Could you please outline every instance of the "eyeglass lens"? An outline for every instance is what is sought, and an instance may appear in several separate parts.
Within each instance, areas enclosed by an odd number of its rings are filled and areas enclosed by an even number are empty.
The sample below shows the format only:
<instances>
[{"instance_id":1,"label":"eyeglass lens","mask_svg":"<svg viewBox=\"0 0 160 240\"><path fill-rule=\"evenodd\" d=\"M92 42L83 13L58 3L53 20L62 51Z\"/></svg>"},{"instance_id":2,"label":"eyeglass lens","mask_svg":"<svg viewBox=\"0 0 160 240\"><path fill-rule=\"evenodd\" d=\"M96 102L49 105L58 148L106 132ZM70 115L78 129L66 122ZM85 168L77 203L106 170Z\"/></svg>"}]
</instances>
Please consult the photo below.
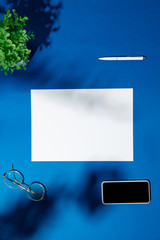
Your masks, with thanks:
<instances>
[{"instance_id":1,"label":"eyeglass lens","mask_svg":"<svg viewBox=\"0 0 160 240\"><path fill-rule=\"evenodd\" d=\"M15 170L12 170L7 173L6 174L4 180L5 183L11 188L18 188L18 184L15 183L19 182L22 183L23 181L23 177L21 173Z\"/></svg>"},{"instance_id":2,"label":"eyeglass lens","mask_svg":"<svg viewBox=\"0 0 160 240\"><path fill-rule=\"evenodd\" d=\"M40 183L31 183L33 184L29 185L28 190L26 193L28 197L32 200L37 201L39 201L43 199L45 195L45 187Z\"/></svg>"}]
</instances>

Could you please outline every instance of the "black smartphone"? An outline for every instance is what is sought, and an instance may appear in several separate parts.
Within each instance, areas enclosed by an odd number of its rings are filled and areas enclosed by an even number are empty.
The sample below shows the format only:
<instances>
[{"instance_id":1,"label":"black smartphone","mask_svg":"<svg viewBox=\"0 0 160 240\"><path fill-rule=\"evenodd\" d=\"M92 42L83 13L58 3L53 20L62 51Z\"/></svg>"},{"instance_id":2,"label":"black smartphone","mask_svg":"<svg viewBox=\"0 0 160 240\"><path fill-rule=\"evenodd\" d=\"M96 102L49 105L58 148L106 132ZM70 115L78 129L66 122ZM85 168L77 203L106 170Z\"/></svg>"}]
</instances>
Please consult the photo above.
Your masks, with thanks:
<instances>
[{"instance_id":1,"label":"black smartphone","mask_svg":"<svg viewBox=\"0 0 160 240\"><path fill-rule=\"evenodd\" d=\"M124 181L106 181L102 182L101 186L102 194L102 200L103 204L116 204L143 203L149 203L150 201L150 181L148 180L126 180Z\"/></svg>"}]
</instances>

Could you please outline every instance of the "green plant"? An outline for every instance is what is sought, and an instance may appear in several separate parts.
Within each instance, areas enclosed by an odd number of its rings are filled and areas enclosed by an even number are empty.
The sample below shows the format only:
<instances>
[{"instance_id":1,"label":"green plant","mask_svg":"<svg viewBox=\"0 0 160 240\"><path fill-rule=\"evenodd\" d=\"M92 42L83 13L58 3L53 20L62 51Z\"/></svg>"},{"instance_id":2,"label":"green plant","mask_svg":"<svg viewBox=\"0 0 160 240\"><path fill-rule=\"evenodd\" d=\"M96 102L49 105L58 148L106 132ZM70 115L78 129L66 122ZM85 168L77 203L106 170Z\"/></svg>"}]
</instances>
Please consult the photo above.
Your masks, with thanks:
<instances>
[{"instance_id":1,"label":"green plant","mask_svg":"<svg viewBox=\"0 0 160 240\"><path fill-rule=\"evenodd\" d=\"M16 70L26 69L25 65L29 62L29 55L31 51L27 47L26 43L32 38L34 39L34 35L33 32L28 32L28 34L24 28L28 19L25 15L23 18L17 14L15 9L11 10L13 11L7 10L7 13L3 15L3 20L0 21L0 65L1 71L5 70L4 71L5 75L7 75L10 70L12 74L16 68Z\"/></svg>"}]
</instances>

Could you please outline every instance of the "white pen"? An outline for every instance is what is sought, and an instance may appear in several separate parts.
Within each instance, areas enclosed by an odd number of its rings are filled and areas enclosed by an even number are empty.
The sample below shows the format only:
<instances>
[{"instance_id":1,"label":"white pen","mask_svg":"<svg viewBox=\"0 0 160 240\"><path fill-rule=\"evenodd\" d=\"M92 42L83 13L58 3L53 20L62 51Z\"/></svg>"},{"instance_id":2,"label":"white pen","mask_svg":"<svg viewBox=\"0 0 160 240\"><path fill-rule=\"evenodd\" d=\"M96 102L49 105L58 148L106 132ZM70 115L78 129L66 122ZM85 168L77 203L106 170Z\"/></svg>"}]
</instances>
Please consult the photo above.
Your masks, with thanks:
<instances>
[{"instance_id":1,"label":"white pen","mask_svg":"<svg viewBox=\"0 0 160 240\"><path fill-rule=\"evenodd\" d=\"M106 60L110 61L121 60L143 60L147 58L145 56L137 55L132 55L130 56L116 56L112 57L114 56L107 57L103 57L97 58L100 60Z\"/></svg>"}]
</instances>

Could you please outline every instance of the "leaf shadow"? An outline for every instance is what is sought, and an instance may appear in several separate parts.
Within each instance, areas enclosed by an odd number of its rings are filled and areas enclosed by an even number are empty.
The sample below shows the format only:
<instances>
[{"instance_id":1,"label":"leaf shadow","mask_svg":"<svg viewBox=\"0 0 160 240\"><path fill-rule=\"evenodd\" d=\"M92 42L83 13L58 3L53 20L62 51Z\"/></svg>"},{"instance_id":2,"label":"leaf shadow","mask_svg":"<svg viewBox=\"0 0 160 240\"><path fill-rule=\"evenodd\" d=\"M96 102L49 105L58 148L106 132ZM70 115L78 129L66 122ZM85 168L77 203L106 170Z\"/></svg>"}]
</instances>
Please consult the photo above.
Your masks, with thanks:
<instances>
[{"instance_id":1,"label":"leaf shadow","mask_svg":"<svg viewBox=\"0 0 160 240\"><path fill-rule=\"evenodd\" d=\"M35 202L30 200L25 200L21 198L19 200L12 208L12 210L8 212L6 212L0 215L0 229L1 235L0 239L6 240L15 239L27 239L35 234L40 228L48 218L50 214L53 214L54 218L54 220L52 216L53 224L56 220L56 219L58 212L56 208L57 198L57 197L56 193L49 196L45 199L39 202Z\"/></svg>"},{"instance_id":2,"label":"leaf shadow","mask_svg":"<svg viewBox=\"0 0 160 240\"><path fill-rule=\"evenodd\" d=\"M102 198L101 187L102 182L108 180L121 180L125 178L126 176L125 172L117 167L112 167L106 166L104 163L104 166L94 168L94 167L90 168L86 168L85 172L83 174L83 180L81 184L81 188L82 188L76 196L77 202L85 211L88 216L93 216L97 214L103 215L106 214L106 210L109 211L108 212L116 206L106 205L104 206L102 202ZM90 166L90 165L91 164L87 165Z\"/></svg>"}]
</instances>

